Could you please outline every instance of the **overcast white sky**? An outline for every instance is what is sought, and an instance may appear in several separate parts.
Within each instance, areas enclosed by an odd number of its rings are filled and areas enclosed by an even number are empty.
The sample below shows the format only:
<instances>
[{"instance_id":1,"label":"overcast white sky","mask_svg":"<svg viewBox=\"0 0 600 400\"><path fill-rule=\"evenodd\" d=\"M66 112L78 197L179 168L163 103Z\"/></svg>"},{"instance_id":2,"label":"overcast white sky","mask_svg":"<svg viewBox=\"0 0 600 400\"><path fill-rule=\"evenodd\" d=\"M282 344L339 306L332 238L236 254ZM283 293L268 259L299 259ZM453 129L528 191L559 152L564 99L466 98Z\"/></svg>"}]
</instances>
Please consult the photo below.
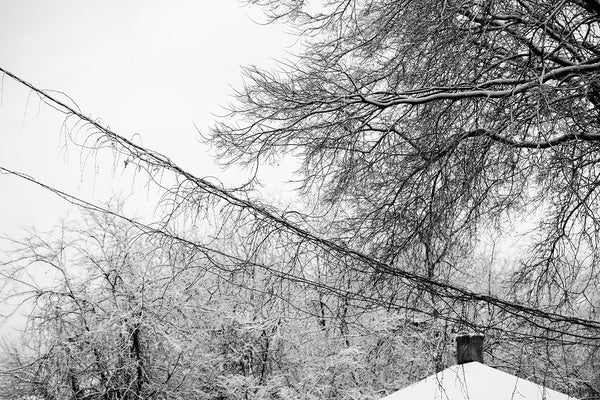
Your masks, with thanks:
<instances>
[{"instance_id":1,"label":"overcast white sky","mask_svg":"<svg viewBox=\"0 0 600 400\"><path fill-rule=\"evenodd\" d=\"M296 43L294 37L286 34L281 26L259 25L262 15L258 9L243 8L237 0L118 1L0 0L0 65L40 88L62 91L75 100L85 114L99 119L119 134L142 141L143 145L161 152L198 176L216 176L225 181L234 180L232 175L215 167L209 154L199 143L194 124L202 130L211 124L213 113L222 114L221 106L230 101L231 87L241 85L241 66L251 64L268 66L286 56L286 51ZM100 166L102 170L95 177L93 165L82 178L79 157L76 151L65 153L60 131L65 116L42 104L22 86L5 76L2 80L0 116L0 166L29 174L47 184L100 204L114 194L126 195L142 186L144 182L137 182L137 188L124 178L105 176L111 166ZM22 226L47 230L69 213L64 201L41 189L9 176L0 175L0 235L23 236ZM288 171L271 170L274 181L284 180ZM140 204L140 209L148 209L150 204ZM277 191L276 183L270 190ZM5 248L0 242L0 253Z\"/></svg>"},{"instance_id":2,"label":"overcast white sky","mask_svg":"<svg viewBox=\"0 0 600 400\"><path fill-rule=\"evenodd\" d=\"M118 1L0 0L0 65L38 87L62 91L72 97L86 114L100 119L118 133L131 138L138 132L144 145L161 152L200 176L215 175L227 180L227 175L213 166L210 157L198 142L194 124L205 130L213 118L212 113L222 113L220 106L226 104L234 86L241 84L240 65L273 65L273 59L281 59L296 40L279 26L256 24L262 17L259 9L245 8L236 0L154 1ZM60 132L63 116L38 102L26 89L5 76L3 80L2 103L0 110L0 165L27 173L47 183L93 200L100 200L108 191L127 194L129 187L103 179L97 181L92 194L89 189L90 175L82 184L77 153L66 154L61 147ZM0 232L12 234L18 226L51 226L66 210L63 202L12 177L0 176Z\"/></svg>"}]
</instances>

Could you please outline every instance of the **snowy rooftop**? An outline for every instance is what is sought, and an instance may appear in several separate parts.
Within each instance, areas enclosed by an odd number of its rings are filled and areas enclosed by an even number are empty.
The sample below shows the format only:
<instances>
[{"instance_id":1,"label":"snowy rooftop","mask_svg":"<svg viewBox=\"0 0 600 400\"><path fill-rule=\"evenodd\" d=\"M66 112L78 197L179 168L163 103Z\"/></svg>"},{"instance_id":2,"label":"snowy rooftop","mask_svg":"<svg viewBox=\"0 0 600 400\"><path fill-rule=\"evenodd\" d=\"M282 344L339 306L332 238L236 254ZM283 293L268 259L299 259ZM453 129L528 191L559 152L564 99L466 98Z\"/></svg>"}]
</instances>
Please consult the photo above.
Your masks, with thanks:
<instances>
[{"instance_id":1,"label":"snowy rooftop","mask_svg":"<svg viewBox=\"0 0 600 400\"><path fill-rule=\"evenodd\" d=\"M384 398L381 400L415 400L419 399L436 400L577 400L564 394L496 369L477 362L472 362L465 364L452 366L440 372Z\"/></svg>"}]
</instances>

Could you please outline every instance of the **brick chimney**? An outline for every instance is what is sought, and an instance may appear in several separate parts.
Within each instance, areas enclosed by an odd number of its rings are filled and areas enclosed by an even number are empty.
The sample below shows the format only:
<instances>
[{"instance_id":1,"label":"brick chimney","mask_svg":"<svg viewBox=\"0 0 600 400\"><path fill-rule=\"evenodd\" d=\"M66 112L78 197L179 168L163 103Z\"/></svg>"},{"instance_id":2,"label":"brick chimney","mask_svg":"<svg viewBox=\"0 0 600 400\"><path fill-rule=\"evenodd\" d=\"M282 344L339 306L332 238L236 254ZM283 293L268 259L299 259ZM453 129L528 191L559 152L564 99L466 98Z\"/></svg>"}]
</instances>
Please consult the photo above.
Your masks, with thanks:
<instances>
[{"instance_id":1,"label":"brick chimney","mask_svg":"<svg viewBox=\"0 0 600 400\"><path fill-rule=\"evenodd\" d=\"M456 339L457 344L456 353L457 364L462 364L471 362L475 361L483 363L483 344L484 336L475 334L473 335L465 335L457 336Z\"/></svg>"}]
</instances>

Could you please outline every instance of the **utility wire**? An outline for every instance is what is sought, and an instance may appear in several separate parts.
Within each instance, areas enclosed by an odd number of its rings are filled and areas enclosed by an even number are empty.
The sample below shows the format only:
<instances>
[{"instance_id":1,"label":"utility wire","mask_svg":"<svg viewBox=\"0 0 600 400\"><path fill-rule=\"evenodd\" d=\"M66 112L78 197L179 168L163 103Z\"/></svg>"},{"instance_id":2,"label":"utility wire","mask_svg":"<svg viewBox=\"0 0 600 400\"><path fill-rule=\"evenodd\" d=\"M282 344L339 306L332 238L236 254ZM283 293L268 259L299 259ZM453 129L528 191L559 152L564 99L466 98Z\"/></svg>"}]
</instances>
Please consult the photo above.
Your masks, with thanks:
<instances>
[{"instance_id":1,"label":"utility wire","mask_svg":"<svg viewBox=\"0 0 600 400\"><path fill-rule=\"evenodd\" d=\"M47 92L39 89L30 83L1 67L0 71L7 76L32 90L48 105L66 114L75 116L82 121L93 126L124 153L149 167L149 169L158 168L171 171L186 181L191 182L202 191L226 202L233 206L248 211L257 217L273 223L280 229L293 234L315 245L321 249L343 255L349 261L354 261L369 267L375 272L403 279L409 287L417 288L438 297L463 302L481 302L492 305L514 316L520 317L541 328L547 328L529 318L539 318L551 324L562 324L600 331L600 322L547 311L486 294L478 293L460 287L423 276L391 266L355 250L350 249L331 240L319 237L282 216L276 215L265 206L251 200L238 197L229 190L218 186L204 179L197 177L178 166L166 156L138 145L118 134ZM582 336L587 338L598 337L598 333ZM579 334L563 333L571 336L580 337ZM3 169L7 174L10 170Z\"/></svg>"},{"instance_id":2,"label":"utility wire","mask_svg":"<svg viewBox=\"0 0 600 400\"><path fill-rule=\"evenodd\" d=\"M46 184L27 174L0 166L0 174L9 175L36 185L54 194L69 203L83 209L112 216L125 221L138 229L143 234L160 236L196 250L202 253L209 265L204 267L206 271L214 275L246 290L263 293L258 289L245 286L230 279L233 266L236 271L243 267L258 268L273 276L301 285L305 285L321 292L326 292L339 297L389 310L406 311L431 317L431 312L403 302L399 302L355 292L287 272L278 269L272 266L242 258L223 251L180 236L163 228L154 227L106 208L87 201ZM479 331L489 332L494 331L518 340L540 339L560 342L564 344L581 344L581 339L596 341L598 336L593 332L586 334L561 331L560 329L543 326L532 320L527 320L528 324L545 331L546 335L539 335L511 330L496 324L484 324L467 321L454 309L455 316L448 315L441 315L442 319ZM289 299L277 294L269 292L300 312L320 318L322 316L299 306ZM220 256L233 263L228 267L216 260ZM565 335L574 338L566 341ZM513 313L516 318L523 316Z\"/></svg>"}]
</instances>

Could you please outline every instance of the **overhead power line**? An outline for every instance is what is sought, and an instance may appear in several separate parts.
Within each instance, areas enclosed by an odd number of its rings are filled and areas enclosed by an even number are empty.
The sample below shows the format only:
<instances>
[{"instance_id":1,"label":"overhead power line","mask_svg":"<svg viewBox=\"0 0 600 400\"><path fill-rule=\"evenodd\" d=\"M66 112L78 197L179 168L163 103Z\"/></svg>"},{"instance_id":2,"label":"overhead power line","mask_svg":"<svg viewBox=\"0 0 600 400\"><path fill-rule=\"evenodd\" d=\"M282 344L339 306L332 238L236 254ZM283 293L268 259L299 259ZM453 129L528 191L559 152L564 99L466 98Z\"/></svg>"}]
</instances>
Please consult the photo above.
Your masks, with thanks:
<instances>
[{"instance_id":1,"label":"overhead power line","mask_svg":"<svg viewBox=\"0 0 600 400\"><path fill-rule=\"evenodd\" d=\"M276 225L278 229L293 234L323 250L340 254L347 260L369 267L371 271L402 279L408 287L416 288L442 299L464 302L480 302L494 306L509 314L529 321L532 325L569 336L591 339L598 336L598 332L583 333L557 331L551 327L543 325L543 321L548 324L561 324L595 331L600 330L600 322L588 319L564 315L521 304L494 296L475 292L395 267L375 259L363 253L346 247L329 239L322 238L282 216L277 215L267 207L251 200L238 197L229 190L187 172L161 153L153 151L134 143L87 116L80 111L60 100L48 92L40 89L0 66L0 71L12 79L32 90L48 105L66 114L74 116L97 129L120 151L135 159L139 163L146 165L150 169L157 168L171 171L184 180L192 183L203 192L226 202L233 206L247 211L256 217ZM24 175L2 168L3 171L24 178ZM56 190L43 184L46 189ZM38 183L33 178L27 180Z\"/></svg>"}]
</instances>

